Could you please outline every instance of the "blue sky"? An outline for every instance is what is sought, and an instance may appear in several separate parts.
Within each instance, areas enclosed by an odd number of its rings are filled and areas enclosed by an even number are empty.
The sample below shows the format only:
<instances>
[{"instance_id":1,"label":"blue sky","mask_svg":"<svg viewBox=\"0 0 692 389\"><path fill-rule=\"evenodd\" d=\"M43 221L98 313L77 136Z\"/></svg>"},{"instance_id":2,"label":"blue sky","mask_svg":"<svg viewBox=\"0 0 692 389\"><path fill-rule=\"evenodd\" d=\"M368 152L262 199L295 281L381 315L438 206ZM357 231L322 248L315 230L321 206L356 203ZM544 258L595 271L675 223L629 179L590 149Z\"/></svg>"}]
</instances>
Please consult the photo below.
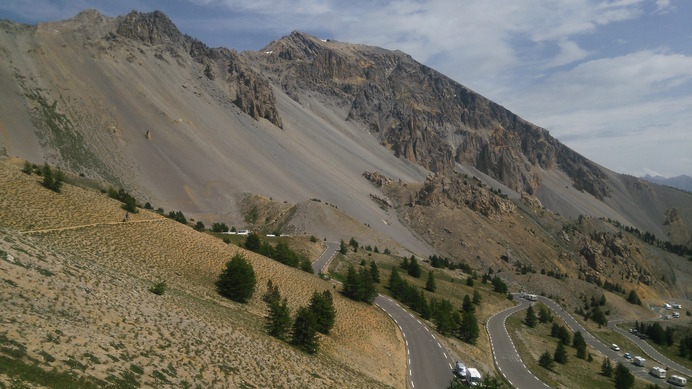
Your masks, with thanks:
<instances>
[{"instance_id":1,"label":"blue sky","mask_svg":"<svg viewBox=\"0 0 692 389\"><path fill-rule=\"evenodd\" d=\"M144 12L158 9L166 13L182 31L210 45L246 50L256 50L296 29L320 37L401 50L549 131L565 144L607 168L631 175L658 174L669 177L684 174L692 176L692 0L618 0L602 1L580 0L366 0L343 1L339 0L155 0L151 1L59 0L13 0L0 2L0 17L30 24L68 18L87 8L95 8L109 16L122 15L134 9Z\"/></svg>"}]
</instances>

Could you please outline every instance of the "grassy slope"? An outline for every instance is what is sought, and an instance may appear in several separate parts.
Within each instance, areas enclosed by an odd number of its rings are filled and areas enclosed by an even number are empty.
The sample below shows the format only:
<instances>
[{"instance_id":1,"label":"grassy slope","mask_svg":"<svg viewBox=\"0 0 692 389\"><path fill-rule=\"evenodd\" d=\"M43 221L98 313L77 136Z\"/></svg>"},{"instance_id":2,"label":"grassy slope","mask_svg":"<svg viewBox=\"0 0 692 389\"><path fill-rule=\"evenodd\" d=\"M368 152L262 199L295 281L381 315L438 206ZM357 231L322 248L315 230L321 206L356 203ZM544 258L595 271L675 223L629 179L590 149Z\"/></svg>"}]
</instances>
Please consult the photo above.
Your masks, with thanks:
<instances>
[{"instance_id":1,"label":"grassy slope","mask_svg":"<svg viewBox=\"0 0 692 389\"><path fill-rule=\"evenodd\" d=\"M183 385L182 381L203 386L261 387L265 385L295 387L338 387L354 384L359 387L398 386L404 382L404 349L393 324L379 310L335 296L337 319L333 334L322 339L322 350L313 358L264 334L262 327L265 307L259 298L270 277L288 298L291 309L306 304L313 291L330 288L330 284L310 275L248 252L242 252L253 265L258 278L258 291L248 305L234 304L217 296L213 284L225 261L242 249L227 245L213 237L145 211L132 216L129 223L120 223L124 214L117 203L96 192L65 185L60 195L40 187L37 176L25 176L17 167L2 163L0 167L0 197L4 240L1 247L26 266L0 261L4 281L12 288L3 288L0 309L8 320L2 326L7 338L24 344L27 357L42 360L41 353L49 353L56 361L43 365L105 380L110 376L128 377L133 368L138 383L155 383L165 368L178 373L164 376L172 382ZM166 280L171 288L162 298L146 291L158 279ZM77 371L66 363L71 358L79 361ZM16 230L37 232L18 234ZM96 363L85 353L93 353Z\"/></svg>"},{"instance_id":2,"label":"grassy slope","mask_svg":"<svg viewBox=\"0 0 692 389\"><path fill-rule=\"evenodd\" d=\"M515 346L525 364L531 372L551 387L568 388L613 388L613 380L599 374L604 356L590 347L586 350L591 353L594 361L589 362L577 358L575 348L566 345L568 356L568 363L563 365L556 362L553 369L549 371L539 366L537 362L541 354L547 350L552 356L557 345L557 339L550 337L552 323L538 323L536 327L531 328L522 323L527 311L523 310L509 317L506 324ZM642 380L635 380L635 388L646 388L646 383ZM554 321L559 324L565 326L561 319L554 317Z\"/></svg>"}]
</instances>

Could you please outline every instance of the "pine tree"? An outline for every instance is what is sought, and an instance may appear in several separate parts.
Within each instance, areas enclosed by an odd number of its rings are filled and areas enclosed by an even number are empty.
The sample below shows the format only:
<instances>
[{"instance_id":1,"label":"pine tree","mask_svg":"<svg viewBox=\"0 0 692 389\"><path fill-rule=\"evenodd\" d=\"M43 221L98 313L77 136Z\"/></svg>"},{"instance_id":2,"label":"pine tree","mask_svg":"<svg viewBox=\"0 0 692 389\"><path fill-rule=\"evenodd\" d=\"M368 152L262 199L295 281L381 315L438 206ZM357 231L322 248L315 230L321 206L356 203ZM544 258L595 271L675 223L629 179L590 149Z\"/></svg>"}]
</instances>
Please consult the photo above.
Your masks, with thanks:
<instances>
[{"instance_id":1,"label":"pine tree","mask_svg":"<svg viewBox=\"0 0 692 389\"><path fill-rule=\"evenodd\" d=\"M526 316L524 321L526 325L532 328L536 326L537 322L537 319L533 309L533 306L530 305L527 310Z\"/></svg>"},{"instance_id":2,"label":"pine tree","mask_svg":"<svg viewBox=\"0 0 692 389\"><path fill-rule=\"evenodd\" d=\"M394 266L390 275L389 283L388 287L393 297L398 299L400 297L403 281L400 276L396 268Z\"/></svg>"},{"instance_id":3,"label":"pine tree","mask_svg":"<svg viewBox=\"0 0 692 389\"><path fill-rule=\"evenodd\" d=\"M463 299L462 307L462 311L465 312L471 312L471 313L475 312L475 307L474 307L470 297L466 294Z\"/></svg>"},{"instance_id":4,"label":"pine tree","mask_svg":"<svg viewBox=\"0 0 692 389\"><path fill-rule=\"evenodd\" d=\"M374 282L371 275L369 270L363 267L358 269L357 279L358 285L357 289L358 293L358 296L357 300L372 304L377 294Z\"/></svg>"},{"instance_id":5,"label":"pine tree","mask_svg":"<svg viewBox=\"0 0 692 389\"><path fill-rule=\"evenodd\" d=\"M269 303L276 302L276 303L280 302L281 297L280 294L278 287L274 285L271 279L270 278L267 282L267 290L261 299L265 302L269 304Z\"/></svg>"},{"instance_id":6,"label":"pine tree","mask_svg":"<svg viewBox=\"0 0 692 389\"><path fill-rule=\"evenodd\" d=\"M431 292L434 292L436 288L436 286L432 270L430 272L429 270L428 276L425 287L425 289Z\"/></svg>"},{"instance_id":7,"label":"pine tree","mask_svg":"<svg viewBox=\"0 0 692 389\"><path fill-rule=\"evenodd\" d=\"M626 366L619 362L615 370L614 374L615 388L618 389L629 389L634 385L635 379L634 375L630 371Z\"/></svg>"},{"instance_id":8,"label":"pine tree","mask_svg":"<svg viewBox=\"0 0 692 389\"><path fill-rule=\"evenodd\" d=\"M601 374L606 377L611 377L613 373L613 369L612 364L609 358L607 357L603 360L601 368Z\"/></svg>"},{"instance_id":9,"label":"pine tree","mask_svg":"<svg viewBox=\"0 0 692 389\"><path fill-rule=\"evenodd\" d=\"M377 265L373 260L370 265L370 271L372 280L376 283L380 283L380 277L379 270Z\"/></svg>"},{"instance_id":10,"label":"pine tree","mask_svg":"<svg viewBox=\"0 0 692 389\"><path fill-rule=\"evenodd\" d=\"M268 303L268 308L269 312L266 318L266 328L269 334L283 340L291 327L290 310L287 305L287 300L285 297L281 302L277 301L272 301Z\"/></svg>"},{"instance_id":11,"label":"pine tree","mask_svg":"<svg viewBox=\"0 0 692 389\"><path fill-rule=\"evenodd\" d=\"M344 287L343 292L345 296L350 298L354 300L358 300L358 277L355 269L353 265L349 265L349 267L347 271L347 275L346 280L344 283Z\"/></svg>"},{"instance_id":12,"label":"pine tree","mask_svg":"<svg viewBox=\"0 0 692 389\"><path fill-rule=\"evenodd\" d=\"M297 313L294 321L292 330L291 343L297 346L308 353L316 353L319 347L317 330L316 329L316 319L314 313L307 307L300 307Z\"/></svg>"},{"instance_id":13,"label":"pine tree","mask_svg":"<svg viewBox=\"0 0 692 389\"><path fill-rule=\"evenodd\" d=\"M358 248L358 242L354 239L356 238L352 237L349 242L349 244L353 249L354 252L357 252Z\"/></svg>"},{"instance_id":14,"label":"pine tree","mask_svg":"<svg viewBox=\"0 0 692 389\"><path fill-rule=\"evenodd\" d=\"M225 270L220 274L216 284L217 290L221 295L237 302L246 303L252 295L254 291L256 283L256 279L254 271L252 267L241 254L237 254L232 257L231 261L227 262Z\"/></svg>"},{"instance_id":15,"label":"pine tree","mask_svg":"<svg viewBox=\"0 0 692 389\"><path fill-rule=\"evenodd\" d=\"M423 290L420 290L418 301L416 305L417 307L417 311L421 316L422 318L426 320L430 319L431 315L431 310L428 303L426 298L425 298Z\"/></svg>"},{"instance_id":16,"label":"pine tree","mask_svg":"<svg viewBox=\"0 0 692 389\"><path fill-rule=\"evenodd\" d=\"M538 320L542 323L552 322L553 318L548 309L545 305L541 304L539 307Z\"/></svg>"},{"instance_id":17,"label":"pine tree","mask_svg":"<svg viewBox=\"0 0 692 389\"><path fill-rule=\"evenodd\" d=\"M310 302L310 306L309 307L315 315L316 319L316 330L321 333L325 334L329 334L329 331L333 328L335 321L336 311L334 307L331 293L328 289L322 293L314 292Z\"/></svg>"},{"instance_id":18,"label":"pine tree","mask_svg":"<svg viewBox=\"0 0 692 389\"><path fill-rule=\"evenodd\" d=\"M309 273L313 273L315 271L313 270L311 261L306 257L302 257L299 261L299 268L304 271Z\"/></svg>"},{"instance_id":19,"label":"pine tree","mask_svg":"<svg viewBox=\"0 0 692 389\"><path fill-rule=\"evenodd\" d=\"M561 364L566 364L568 359L567 354L565 347L565 346L562 342L558 342L554 355L553 359L557 362Z\"/></svg>"},{"instance_id":20,"label":"pine tree","mask_svg":"<svg viewBox=\"0 0 692 389\"><path fill-rule=\"evenodd\" d=\"M481 296L479 291L474 289L473 298L473 300L472 301L474 305L476 305L480 306L481 300Z\"/></svg>"},{"instance_id":21,"label":"pine tree","mask_svg":"<svg viewBox=\"0 0 692 389\"><path fill-rule=\"evenodd\" d=\"M47 188L57 193L60 193L63 184L64 178L64 174L59 170L53 172L49 165L45 163L42 169L42 173L43 179L42 185Z\"/></svg>"},{"instance_id":22,"label":"pine tree","mask_svg":"<svg viewBox=\"0 0 692 389\"><path fill-rule=\"evenodd\" d=\"M539 366L540 366L549 370L553 369L554 363L553 358L548 351L545 351L540 357L538 361Z\"/></svg>"},{"instance_id":23,"label":"pine tree","mask_svg":"<svg viewBox=\"0 0 692 389\"><path fill-rule=\"evenodd\" d=\"M416 259L415 256L411 256L411 257L408 268L408 274L413 277L418 278L420 278L421 272L421 268Z\"/></svg>"},{"instance_id":24,"label":"pine tree","mask_svg":"<svg viewBox=\"0 0 692 389\"><path fill-rule=\"evenodd\" d=\"M345 242L344 242L342 238L340 242L340 247L339 252L343 255L345 255L347 252L347 247L348 247Z\"/></svg>"},{"instance_id":25,"label":"pine tree","mask_svg":"<svg viewBox=\"0 0 692 389\"><path fill-rule=\"evenodd\" d=\"M256 252L260 249L261 245L261 243L260 239L258 235L254 233L250 233L246 238L245 241L244 246L246 249L251 251Z\"/></svg>"},{"instance_id":26,"label":"pine tree","mask_svg":"<svg viewBox=\"0 0 692 389\"><path fill-rule=\"evenodd\" d=\"M464 312L462 315L462 321L459 330L459 337L464 341L470 344L475 344L478 338L479 334L479 330L478 323L473 312Z\"/></svg>"},{"instance_id":27,"label":"pine tree","mask_svg":"<svg viewBox=\"0 0 692 389\"><path fill-rule=\"evenodd\" d=\"M587 354L586 349L587 349L587 345L583 336L580 331L577 331L574 335L573 339L572 344L576 349L576 354L577 358L584 359L586 359Z\"/></svg>"}]
</instances>

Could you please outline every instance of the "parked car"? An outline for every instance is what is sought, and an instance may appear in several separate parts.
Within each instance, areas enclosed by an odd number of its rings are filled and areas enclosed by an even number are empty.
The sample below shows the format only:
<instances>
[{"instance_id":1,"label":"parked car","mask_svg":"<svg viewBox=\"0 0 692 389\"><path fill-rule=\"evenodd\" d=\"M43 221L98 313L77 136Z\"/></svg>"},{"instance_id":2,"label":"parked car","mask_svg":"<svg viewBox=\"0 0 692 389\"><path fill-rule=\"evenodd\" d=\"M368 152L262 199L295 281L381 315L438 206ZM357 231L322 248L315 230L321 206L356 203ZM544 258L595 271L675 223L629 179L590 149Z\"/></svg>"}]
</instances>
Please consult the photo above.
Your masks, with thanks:
<instances>
[{"instance_id":1,"label":"parked car","mask_svg":"<svg viewBox=\"0 0 692 389\"><path fill-rule=\"evenodd\" d=\"M625 353L623 356L624 358L629 360L632 359L632 355L629 353Z\"/></svg>"},{"instance_id":2,"label":"parked car","mask_svg":"<svg viewBox=\"0 0 692 389\"><path fill-rule=\"evenodd\" d=\"M612 344L611 347L612 350L616 351L620 351L620 349L618 345L616 344Z\"/></svg>"},{"instance_id":3,"label":"parked car","mask_svg":"<svg viewBox=\"0 0 692 389\"><path fill-rule=\"evenodd\" d=\"M457 361L455 364L454 370L454 374L458 376L460 378L465 380L466 376L467 369L464 363Z\"/></svg>"}]
</instances>

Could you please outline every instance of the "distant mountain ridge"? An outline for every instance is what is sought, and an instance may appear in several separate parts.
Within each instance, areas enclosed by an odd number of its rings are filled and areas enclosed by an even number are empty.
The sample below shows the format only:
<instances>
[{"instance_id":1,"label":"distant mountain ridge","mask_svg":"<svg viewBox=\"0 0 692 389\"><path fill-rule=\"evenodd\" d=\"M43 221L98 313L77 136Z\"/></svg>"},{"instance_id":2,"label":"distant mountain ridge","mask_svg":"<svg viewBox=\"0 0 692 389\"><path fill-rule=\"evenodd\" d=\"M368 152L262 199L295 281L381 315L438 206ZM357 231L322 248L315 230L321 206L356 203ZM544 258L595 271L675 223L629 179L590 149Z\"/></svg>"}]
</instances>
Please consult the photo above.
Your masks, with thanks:
<instances>
[{"instance_id":1,"label":"distant mountain ridge","mask_svg":"<svg viewBox=\"0 0 692 389\"><path fill-rule=\"evenodd\" d=\"M667 178L659 175L653 176L648 174L641 178L645 180L656 184L668 186L690 192L692 192L692 177L685 175L681 175L673 177Z\"/></svg>"},{"instance_id":2,"label":"distant mountain ridge","mask_svg":"<svg viewBox=\"0 0 692 389\"><path fill-rule=\"evenodd\" d=\"M108 18L91 9L65 21L26 26L5 21L0 23L0 91L0 150L38 163L45 160L128 189L142 201L183 211L201 220L243 223L239 202L248 192L297 203L314 197L327 201L363 223L417 251L430 252L394 217L372 202L370 194L380 192L361 177L364 171L377 171L403 182L423 182L430 172L442 175L455 171L471 174L516 199L525 194L537 197L547 209L574 218L583 215L611 218L659 236L679 236L666 230L692 224L692 198L689 194L612 172L574 152L542 129L399 51L319 39L298 31L268 44L262 51L240 53L224 48L212 48L180 32L165 14L158 11ZM674 208L678 223L663 225Z\"/></svg>"}]
</instances>

